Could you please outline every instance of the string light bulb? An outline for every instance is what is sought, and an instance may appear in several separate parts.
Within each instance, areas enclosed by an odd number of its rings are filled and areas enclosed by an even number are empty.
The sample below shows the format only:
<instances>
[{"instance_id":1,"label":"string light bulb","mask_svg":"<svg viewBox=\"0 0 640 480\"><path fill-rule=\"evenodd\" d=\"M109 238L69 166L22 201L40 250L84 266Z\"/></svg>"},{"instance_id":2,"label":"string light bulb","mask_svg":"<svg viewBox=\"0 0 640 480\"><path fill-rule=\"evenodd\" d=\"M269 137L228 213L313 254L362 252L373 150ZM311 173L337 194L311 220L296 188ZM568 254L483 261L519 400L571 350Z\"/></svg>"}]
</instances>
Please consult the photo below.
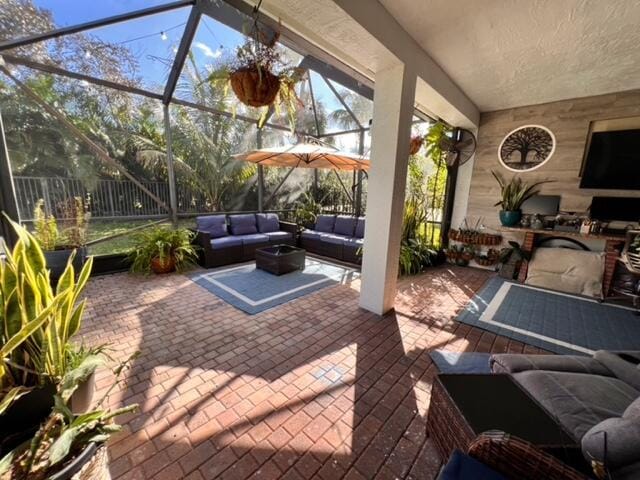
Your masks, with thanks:
<instances>
[{"instance_id":1,"label":"string light bulb","mask_svg":"<svg viewBox=\"0 0 640 480\"><path fill-rule=\"evenodd\" d=\"M164 31L162 31L161 34L161 38L164 42L165 41L169 38L168 37Z\"/></svg>"},{"instance_id":2,"label":"string light bulb","mask_svg":"<svg viewBox=\"0 0 640 480\"><path fill-rule=\"evenodd\" d=\"M85 50L85 58L90 58L91 56L91 52L89 50Z\"/></svg>"}]
</instances>

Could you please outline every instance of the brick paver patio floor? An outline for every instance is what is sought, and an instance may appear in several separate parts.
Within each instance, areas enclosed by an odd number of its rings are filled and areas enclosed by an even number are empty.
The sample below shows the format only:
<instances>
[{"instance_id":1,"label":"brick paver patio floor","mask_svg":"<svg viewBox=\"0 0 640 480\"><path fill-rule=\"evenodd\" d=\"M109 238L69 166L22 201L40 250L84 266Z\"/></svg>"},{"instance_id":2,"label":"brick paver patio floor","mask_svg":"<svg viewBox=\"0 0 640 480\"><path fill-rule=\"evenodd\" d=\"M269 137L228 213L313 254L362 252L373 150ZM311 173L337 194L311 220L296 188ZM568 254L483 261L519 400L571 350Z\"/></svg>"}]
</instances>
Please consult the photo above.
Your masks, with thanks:
<instances>
[{"instance_id":1,"label":"brick paver patio floor","mask_svg":"<svg viewBox=\"0 0 640 480\"><path fill-rule=\"evenodd\" d=\"M113 343L113 359L123 359L137 350L141 351L121 388L113 391L108 402L113 406L136 402L141 410L124 418L125 428L109 445L113 479L309 479L432 479L441 463L425 428L431 383L436 371L427 352L444 347L461 351L538 351L528 346L452 321L456 313L484 283L490 274L479 270L457 267L440 267L401 281L394 313L381 318L358 308L358 283L329 287L252 317L227 304L180 274L142 278L120 273L92 279L88 287L89 304L83 332L87 343ZM98 375L98 388L104 390L112 378L106 370Z\"/></svg>"}]
</instances>

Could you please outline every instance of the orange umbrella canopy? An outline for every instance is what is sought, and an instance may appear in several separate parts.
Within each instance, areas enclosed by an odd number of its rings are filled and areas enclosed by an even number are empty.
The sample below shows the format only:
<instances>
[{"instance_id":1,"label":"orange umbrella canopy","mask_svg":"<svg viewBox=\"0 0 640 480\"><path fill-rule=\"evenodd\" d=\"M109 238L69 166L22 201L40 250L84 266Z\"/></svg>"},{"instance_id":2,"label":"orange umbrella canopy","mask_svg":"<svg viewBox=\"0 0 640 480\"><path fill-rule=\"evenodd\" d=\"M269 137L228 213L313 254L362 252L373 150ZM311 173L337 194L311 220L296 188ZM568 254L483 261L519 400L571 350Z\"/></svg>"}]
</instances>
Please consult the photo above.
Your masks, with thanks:
<instances>
[{"instance_id":1,"label":"orange umbrella canopy","mask_svg":"<svg viewBox=\"0 0 640 480\"><path fill-rule=\"evenodd\" d=\"M329 169L348 171L368 170L370 163L368 158L355 154L339 151L333 148L310 143L299 143L292 146L260 149L232 156L237 160L246 161L266 166Z\"/></svg>"}]
</instances>

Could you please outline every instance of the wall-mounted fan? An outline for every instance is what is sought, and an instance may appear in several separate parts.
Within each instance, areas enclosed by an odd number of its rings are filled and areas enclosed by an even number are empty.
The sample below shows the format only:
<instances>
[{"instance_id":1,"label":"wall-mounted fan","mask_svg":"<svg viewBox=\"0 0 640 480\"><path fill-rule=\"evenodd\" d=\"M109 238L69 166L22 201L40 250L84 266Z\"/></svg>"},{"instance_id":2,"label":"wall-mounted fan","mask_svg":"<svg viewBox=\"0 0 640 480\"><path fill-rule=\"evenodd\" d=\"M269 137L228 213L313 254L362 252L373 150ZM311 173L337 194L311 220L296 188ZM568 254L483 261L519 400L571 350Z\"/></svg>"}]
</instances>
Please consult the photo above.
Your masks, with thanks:
<instances>
[{"instance_id":1,"label":"wall-mounted fan","mask_svg":"<svg viewBox=\"0 0 640 480\"><path fill-rule=\"evenodd\" d=\"M447 165L451 167L456 166L454 165L460 166L467 162L473 155L476 149L476 139L474 135L471 131L464 129L456 129L452 137L446 137L441 141L440 146L445 154L445 160Z\"/></svg>"}]
</instances>

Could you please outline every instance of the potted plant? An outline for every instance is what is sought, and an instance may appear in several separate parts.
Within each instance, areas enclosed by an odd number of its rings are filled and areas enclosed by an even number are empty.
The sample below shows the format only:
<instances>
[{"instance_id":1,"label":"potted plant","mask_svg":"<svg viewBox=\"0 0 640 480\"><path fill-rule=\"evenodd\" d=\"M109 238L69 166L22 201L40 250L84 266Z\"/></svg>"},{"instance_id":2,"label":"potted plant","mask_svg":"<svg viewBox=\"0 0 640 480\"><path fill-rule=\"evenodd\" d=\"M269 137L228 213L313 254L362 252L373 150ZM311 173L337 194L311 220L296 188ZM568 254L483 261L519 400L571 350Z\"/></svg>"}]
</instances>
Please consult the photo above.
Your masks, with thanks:
<instances>
[{"instance_id":1,"label":"potted plant","mask_svg":"<svg viewBox=\"0 0 640 480\"><path fill-rule=\"evenodd\" d=\"M491 172L501 188L501 200L496 203L495 206L502 206L501 210L499 214L502 226L515 226L520 220L522 215L521 211L521 207L524 202L538 193L537 187L544 183L549 183L545 181L536 182L530 185L525 182L519 177L514 176L509 181L505 181L501 176L494 171Z\"/></svg>"},{"instance_id":2,"label":"potted plant","mask_svg":"<svg viewBox=\"0 0 640 480\"><path fill-rule=\"evenodd\" d=\"M296 85L306 73L305 69L289 66L282 58L281 52L277 47L279 33L272 34L264 31L259 27L256 15L251 28L253 32L246 37L245 43L236 49L236 58L228 64L224 64L210 73L208 80L213 87L226 89L230 85L237 98L244 104L251 107L268 107L274 105L278 110L283 105L288 114L292 132L295 131L295 121L298 107L302 105L295 90ZM265 108L258 122L258 128L262 127L266 121L269 109Z\"/></svg>"},{"instance_id":3,"label":"potted plant","mask_svg":"<svg viewBox=\"0 0 640 480\"><path fill-rule=\"evenodd\" d=\"M90 215L87 211L83 200L79 197L69 198L57 205L57 216L46 213L42 199L37 202L34 211L34 234L43 249L47 265L51 272L51 280L55 284L61 276L69 260L73 256L73 265L77 272L82 268L87 256L86 247L87 232Z\"/></svg>"},{"instance_id":4,"label":"potted plant","mask_svg":"<svg viewBox=\"0 0 640 480\"><path fill-rule=\"evenodd\" d=\"M112 424L113 417L135 407L113 412L102 410L87 413L81 412L74 414L70 407L73 397L103 362L99 349L78 348L70 341L80 328L86 302L79 299L91 272L92 258L88 259L77 278L73 265L73 253L54 291L51 285L44 254L39 242L24 228L10 221L19 236L15 246L0 264L0 309L3 313L0 337L0 479L14 479L69 478L61 472L78 471L100 458L95 446L104 442L110 433L117 430L117 426Z\"/></svg>"},{"instance_id":5,"label":"potted plant","mask_svg":"<svg viewBox=\"0 0 640 480\"><path fill-rule=\"evenodd\" d=\"M301 197L301 201L299 201L294 214L296 219L296 223L305 228L312 229L315 224L317 216L321 213L321 205L308 193L304 193Z\"/></svg>"},{"instance_id":6,"label":"potted plant","mask_svg":"<svg viewBox=\"0 0 640 480\"><path fill-rule=\"evenodd\" d=\"M508 241L510 246L502 249L499 253L499 262L501 265L499 271L500 276L507 279L512 279L516 278L522 261L529 261L531 257L531 254L521 249L520 244L514 241Z\"/></svg>"},{"instance_id":7,"label":"potted plant","mask_svg":"<svg viewBox=\"0 0 640 480\"><path fill-rule=\"evenodd\" d=\"M147 274L152 272L158 274L169 273L175 271L181 272L194 265L197 259L196 247L191 243L194 236L193 232L187 229L174 229L167 227L158 227L139 233L134 240L134 245L128 257L132 260L131 272Z\"/></svg>"}]
</instances>

